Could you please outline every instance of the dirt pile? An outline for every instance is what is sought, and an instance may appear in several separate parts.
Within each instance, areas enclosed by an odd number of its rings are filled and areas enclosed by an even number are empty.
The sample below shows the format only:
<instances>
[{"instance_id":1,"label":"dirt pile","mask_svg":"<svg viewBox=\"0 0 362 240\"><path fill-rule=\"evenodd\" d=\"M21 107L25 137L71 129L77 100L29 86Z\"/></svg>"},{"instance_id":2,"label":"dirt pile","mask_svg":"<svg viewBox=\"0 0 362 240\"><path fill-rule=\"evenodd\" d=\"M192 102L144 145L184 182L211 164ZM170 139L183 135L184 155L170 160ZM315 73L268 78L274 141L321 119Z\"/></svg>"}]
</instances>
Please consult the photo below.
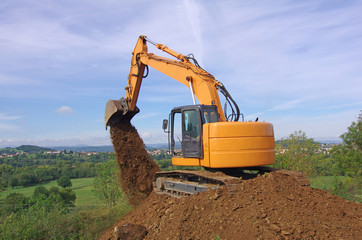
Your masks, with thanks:
<instances>
[{"instance_id":1,"label":"dirt pile","mask_svg":"<svg viewBox=\"0 0 362 240\"><path fill-rule=\"evenodd\" d=\"M123 191L126 193L129 203L136 206L146 198L152 192L152 178L155 172L160 170L158 166L149 156L145 148L144 144L137 131L131 124L129 121L125 121L112 125L110 131L112 141L120 170L120 178Z\"/></svg>"},{"instance_id":2,"label":"dirt pile","mask_svg":"<svg viewBox=\"0 0 362 240\"><path fill-rule=\"evenodd\" d=\"M122 218L103 235L100 239L133 239L131 238L120 238L121 234L118 230L122 228L129 234L134 229L143 229L142 234L139 239L327 239L360 239L362 235L362 210L360 204L350 202L324 191L301 186L291 177L276 173L270 173L253 179L241 181L236 185L236 189L230 189L224 188L195 194L189 197L179 199L153 193L139 206Z\"/></svg>"}]
</instances>

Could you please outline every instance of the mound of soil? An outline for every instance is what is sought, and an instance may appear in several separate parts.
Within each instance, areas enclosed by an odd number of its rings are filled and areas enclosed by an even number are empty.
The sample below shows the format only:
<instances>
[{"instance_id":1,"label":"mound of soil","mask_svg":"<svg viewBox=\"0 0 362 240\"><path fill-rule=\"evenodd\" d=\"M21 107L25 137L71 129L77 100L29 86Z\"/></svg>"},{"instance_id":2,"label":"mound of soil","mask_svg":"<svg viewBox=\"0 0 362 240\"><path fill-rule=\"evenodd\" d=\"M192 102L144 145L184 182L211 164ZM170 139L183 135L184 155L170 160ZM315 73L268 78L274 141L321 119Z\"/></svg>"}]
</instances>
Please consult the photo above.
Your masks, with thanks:
<instances>
[{"instance_id":1,"label":"mound of soil","mask_svg":"<svg viewBox=\"0 0 362 240\"><path fill-rule=\"evenodd\" d=\"M137 131L131 124L129 121L125 121L112 125L110 131L112 141L120 170L120 179L122 188L126 195L130 204L136 206L146 198L152 192L152 178L155 172L160 170L158 166L149 156L145 148L144 144Z\"/></svg>"},{"instance_id":2,"label":"mound of soil","mask_svg":"<svg viewBox=\"0 0 362 240\"><path fill-rule=\"evenodd\" d=\"M362 233L362 210L360 204L350 202L324 191L311 188L307 186L302 186L292 177L278 173L269 173L250 180L239 180L233 189L223 188L195 194L191 196L179 199L153 193L140 205L121 219L99 238L104 240L113 239L122 239L120 230L129 234L134 229L142 229L141 239L329 239L361 239Z\"/></svg>"}]
</instances>

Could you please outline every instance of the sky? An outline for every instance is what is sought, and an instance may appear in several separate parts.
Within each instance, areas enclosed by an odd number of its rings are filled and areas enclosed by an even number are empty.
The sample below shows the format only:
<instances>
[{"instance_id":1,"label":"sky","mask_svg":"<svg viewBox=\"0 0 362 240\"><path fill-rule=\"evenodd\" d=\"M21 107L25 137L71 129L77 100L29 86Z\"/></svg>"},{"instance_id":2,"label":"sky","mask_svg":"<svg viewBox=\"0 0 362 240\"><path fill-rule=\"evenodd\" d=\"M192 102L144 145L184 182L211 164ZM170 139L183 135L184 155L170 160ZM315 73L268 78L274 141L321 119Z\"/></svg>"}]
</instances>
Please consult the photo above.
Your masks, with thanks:
<instances>
[{"instance_id":1,"label":"sky","mask_svg":"<svg viewBox=\"0 0 362 240\"><path fill-rule=\"evenodd\" d=\"M275 139L285 138L295 131L302 130L309 137L319 141L337 141L351 123L356 120L362 108L362 1L343 0L339 1L289 1L189 0L177 1L105 0L101 1L83 0L27 0L1 0L0 5L0 148L28 144L44 146L110 145L109 131L104 130L104 108L108 99L118 99L124 96L130 67L131 53L139 35L146 35L149 39L163 44L185 55L193 53L201 66L223 83L235 100L247 121L257 118L274 124ZM192 98L188 88L151 68L149 76L144 79L137 105L142 111L131 120L146 144L167 142L167 136L161 128L162 120L166 118L173 107L192 104ZM158 50L150 46L149 51L162 56Z\"/></svg>"}]
</instances>

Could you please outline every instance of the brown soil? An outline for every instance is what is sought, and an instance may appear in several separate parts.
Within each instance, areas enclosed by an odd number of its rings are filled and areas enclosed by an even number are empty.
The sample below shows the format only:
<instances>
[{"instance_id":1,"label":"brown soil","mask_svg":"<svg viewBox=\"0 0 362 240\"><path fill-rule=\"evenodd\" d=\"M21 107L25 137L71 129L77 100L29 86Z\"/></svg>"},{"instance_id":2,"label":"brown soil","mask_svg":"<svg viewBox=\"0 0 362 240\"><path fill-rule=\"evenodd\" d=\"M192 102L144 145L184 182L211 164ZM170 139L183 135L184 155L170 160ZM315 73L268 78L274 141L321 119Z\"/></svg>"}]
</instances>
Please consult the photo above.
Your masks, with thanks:
<instances>
[{"instance_id":1,"label":"brown soil","mask_svg":"<svg viewBox=\"0 0 362 240\"><path fill-rule=\"evenodd\" d=\"M350 202L324 191L301 186L292 177L277 173L271 173L249 180L244 180L237 183L236 190L230 191L225 188L195 194L185 198L178 199L153 193L135 209L122 218L99 239L124 239L122 234L130 234L134 228L134 234L141 234L132 239L361 239L362 233L362 210L360 204Z\"/></svg>"},{"instance_id":2,"label":"brown soil","mask_svg":"<svg viewBox=\"0 0 362 240\"><path fill-rule=\"evenodd\" d=\"M129 203L136 206L146 198L152 192L152 178L155 172L160 170L158 166L149 156L145 149L144 144L137 131L131 124L129 121L125 121L112 125L110 132L112 141L120 170L120 177L122 188L128 198Z\"/></svg>"}]
</instances>

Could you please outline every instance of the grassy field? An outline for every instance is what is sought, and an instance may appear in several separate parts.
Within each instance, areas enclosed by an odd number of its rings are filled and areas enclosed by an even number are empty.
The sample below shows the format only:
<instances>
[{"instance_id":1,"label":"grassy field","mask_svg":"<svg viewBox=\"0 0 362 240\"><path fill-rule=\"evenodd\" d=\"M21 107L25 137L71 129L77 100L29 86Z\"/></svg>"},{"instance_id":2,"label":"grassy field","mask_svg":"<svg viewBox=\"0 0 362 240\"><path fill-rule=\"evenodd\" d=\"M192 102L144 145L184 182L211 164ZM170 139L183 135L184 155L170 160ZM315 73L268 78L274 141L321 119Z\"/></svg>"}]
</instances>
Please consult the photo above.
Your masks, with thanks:
<instances>
[{"instance_id":1,"label":"grassy field","mask_svg":"<svg viewBox=\"0 0 362 240\"><path fill-rule=\"evenodd\" d=\"M92 208L96 207L105 206L101 201L97 199L93 192L93 178L82 178L80 179L71 179L72 183L72 188L76 194L76 200L75 205L79 208ZM29 197L31 196L34 190L38 186L24 187L17 187L13 189L10 188L0 193L0 203L11 193L21 193ZM48 189L53 186L57 186L57 180L46 183L42 185Z\"/></svg>"},{"instance_id":2,"label":"grassy field","mask_svg":"<svg viewBox=\"0 0 362 240\"><path fill-rule=\"evenodd\" d=\"M328 190L332 188L332 186L333 182L336 177L332 176L318 176L320 177L311 178L309 179L311 183L311 187L324 190ZM338 178L342 178L344 177L340 177Z\"/></svg>"}]
</instances>

